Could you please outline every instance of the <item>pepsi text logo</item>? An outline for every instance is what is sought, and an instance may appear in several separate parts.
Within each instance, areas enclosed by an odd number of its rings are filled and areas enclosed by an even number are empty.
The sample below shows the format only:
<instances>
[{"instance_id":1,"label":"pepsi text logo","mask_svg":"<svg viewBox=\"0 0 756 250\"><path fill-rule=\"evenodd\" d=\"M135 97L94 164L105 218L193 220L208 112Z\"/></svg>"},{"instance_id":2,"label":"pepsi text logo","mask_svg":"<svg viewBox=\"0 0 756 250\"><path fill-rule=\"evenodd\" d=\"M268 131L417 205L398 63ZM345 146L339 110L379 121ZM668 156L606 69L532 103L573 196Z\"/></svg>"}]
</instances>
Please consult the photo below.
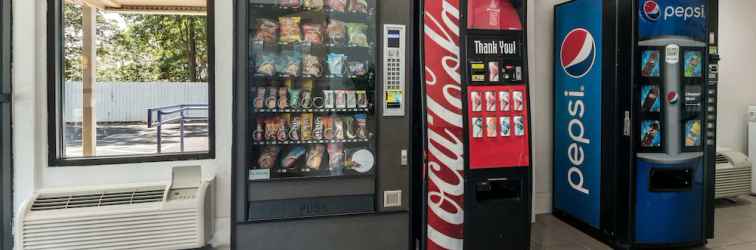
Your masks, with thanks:
<instances>
[{"instance_id":1,"label":"pepsi text logo","mask_svg":"<svg viewBox=\"0 0 756 250\"><path fill-rule=\"evenodd\" d=\"M705 5L695 6L660 6L657 0L646 0L641 7L641 11L644 18L648 20L653 22L658 20L658 19L663 12L663 20L676 19L682 19L683 21L687 21L690 19L706 18L706 14Z\"/></svg>"},{"instance_id":2,"label":"pepsi text logo","mask_svg":"<svg viewBox=\"0 0 756 250\"><path fill-rule=\"evenodd\" d=\"M596 53L596 45L593 35L588 30L581 28L575 28L568 33L562 42L560 53L561 65L566 74L573 78L581 78L589 73L594 65Z\"/></svg>"}]
</instances>

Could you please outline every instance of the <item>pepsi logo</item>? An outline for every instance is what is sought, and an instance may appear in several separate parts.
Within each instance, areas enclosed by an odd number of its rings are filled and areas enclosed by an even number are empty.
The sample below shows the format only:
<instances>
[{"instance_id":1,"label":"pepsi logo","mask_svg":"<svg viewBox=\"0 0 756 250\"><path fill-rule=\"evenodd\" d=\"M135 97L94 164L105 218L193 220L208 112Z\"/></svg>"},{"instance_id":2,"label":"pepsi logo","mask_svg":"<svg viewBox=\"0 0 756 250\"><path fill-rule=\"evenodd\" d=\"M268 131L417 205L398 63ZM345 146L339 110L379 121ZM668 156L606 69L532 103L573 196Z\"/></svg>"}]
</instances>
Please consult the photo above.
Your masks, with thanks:
<instances>
[{"instance_id":1,"label":"pepsi logo","mask_svg":"<svg viewBox=\"0 0 756 250\"><path fill-rule=\"evenodd\" d=\"M643 5L642 8L643 16L650 21L657 21L661 14L661 9L659 5L656 1L657 0L646 0Z\"/></svg>"},{"instance_id":2,"label":"pepsi logo","mask_svg":"<svg viewBox=\"0 0 756 250\"><path fill-rule=\"evenodd\" d=\"M669 91L667 95L667 99L670 105L671 104L676 104L679 100L679 96L676 91Z\"/></svg>"},{"instance_id":3,"label":"pepsi logo","mask_svg":"<svg viewBox=\"0 0 756 250\"><path fill-rule=\"evenodd\" d=\"M568 75L573 78L581 78L590 72L595 62L596 50L596 46L594 38L588 30L581 28L576 28L569 32L564 39L561 45L561 66Z\"/></svg>"}]
</instances>

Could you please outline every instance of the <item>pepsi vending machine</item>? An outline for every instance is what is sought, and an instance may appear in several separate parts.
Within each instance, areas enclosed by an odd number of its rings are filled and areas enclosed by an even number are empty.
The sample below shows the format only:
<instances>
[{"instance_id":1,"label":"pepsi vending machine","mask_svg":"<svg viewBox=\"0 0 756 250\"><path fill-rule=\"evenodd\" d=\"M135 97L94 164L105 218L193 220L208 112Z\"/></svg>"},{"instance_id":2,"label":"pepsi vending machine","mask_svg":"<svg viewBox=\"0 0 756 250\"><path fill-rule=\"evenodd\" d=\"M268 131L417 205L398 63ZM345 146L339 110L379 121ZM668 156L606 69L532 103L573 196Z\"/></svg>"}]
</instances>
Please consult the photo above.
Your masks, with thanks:
<instances>
[{"instance_id":1,"label":"pepsi vending machine","mask_svg":"<svg viewBox=\"0 0 756 250\"><path fill-rule=\"evenodd\" d=\"M555 6L554 81L554 213L560 218L617 248L630 249L649 247L675 247L704 245L713 235L713 205L717 71L717 0L574 0Z\"/></svg>"},{"instance_id":2,"label":"pepsi vending machine","mask_svg":"<svg viewBox=\"0 0 756 250\"><path fill-rule=\"evenodd\" d=\"M421 239L424 249L528 249L531 215L531 161L526 36L525 17L526 11L525 0L426 0L422 4L422 53L424 103L423 107L425 151L423 203L423 230Z\"/></svg>"}]
</instances>

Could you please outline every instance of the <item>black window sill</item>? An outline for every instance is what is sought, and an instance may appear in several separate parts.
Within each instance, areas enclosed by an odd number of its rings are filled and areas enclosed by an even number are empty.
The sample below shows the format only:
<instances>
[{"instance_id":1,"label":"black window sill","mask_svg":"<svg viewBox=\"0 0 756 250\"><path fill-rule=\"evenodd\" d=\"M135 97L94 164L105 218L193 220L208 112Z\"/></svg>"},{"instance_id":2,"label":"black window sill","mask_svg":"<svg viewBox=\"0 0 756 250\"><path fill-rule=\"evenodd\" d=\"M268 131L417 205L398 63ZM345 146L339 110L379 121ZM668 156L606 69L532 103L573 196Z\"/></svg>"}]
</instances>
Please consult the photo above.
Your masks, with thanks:
<instances>
[{"instance_id":1,"label":"black window sill","mask_svg":"<svg viewBox=\"0 0 756 250\"><path fill-rule=\"evenodd\" d=\"M166 162L187 161L202 160L215 159L215 156L214 152L206 152L204 153L185 153L145 155L101 157L87 157L75 158L53 159L49 159L49 167L60 167L83 166L114 165L123 164L151 163L156 162Z\"/></svg>"}]
</instances>

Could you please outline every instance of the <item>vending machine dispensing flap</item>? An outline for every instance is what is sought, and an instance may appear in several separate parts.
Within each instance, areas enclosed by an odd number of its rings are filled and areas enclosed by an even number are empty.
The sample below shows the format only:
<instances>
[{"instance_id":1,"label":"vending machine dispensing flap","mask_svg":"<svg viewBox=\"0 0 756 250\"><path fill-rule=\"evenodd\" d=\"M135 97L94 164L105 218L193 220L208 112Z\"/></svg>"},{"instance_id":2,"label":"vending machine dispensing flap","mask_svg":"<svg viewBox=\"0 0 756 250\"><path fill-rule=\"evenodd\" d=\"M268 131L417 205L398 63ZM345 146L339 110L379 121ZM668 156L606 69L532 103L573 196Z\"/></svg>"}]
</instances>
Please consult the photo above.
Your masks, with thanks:
<instances>
[{"instance_id":1,"label":"vending machine dispensing flap","mask_svg":"<svg viewBox=\"0 0 756 250\"><path fill-rule=\"evenodd\" d=\"M478 202L482 202L490 200L520 200L522 196L522 182L519 180L514 180L506 178L500 178L496 179L489 179L482 181L476 182L476 190L477 194L476 197Z\"/></svg>"},{"instance_id":2,"label":"vending machine dispensing flap","mask_svg":"<svg viewBox=\"0 0 756 250\"><path fill-rule=\"evenodd\" d=\"M652 192L683 192L692 190L693 180L693 170L690 168L678 168L674 169L662 168L653 168L650 173L649 190Z\"/></svg>"}]
</instances>

